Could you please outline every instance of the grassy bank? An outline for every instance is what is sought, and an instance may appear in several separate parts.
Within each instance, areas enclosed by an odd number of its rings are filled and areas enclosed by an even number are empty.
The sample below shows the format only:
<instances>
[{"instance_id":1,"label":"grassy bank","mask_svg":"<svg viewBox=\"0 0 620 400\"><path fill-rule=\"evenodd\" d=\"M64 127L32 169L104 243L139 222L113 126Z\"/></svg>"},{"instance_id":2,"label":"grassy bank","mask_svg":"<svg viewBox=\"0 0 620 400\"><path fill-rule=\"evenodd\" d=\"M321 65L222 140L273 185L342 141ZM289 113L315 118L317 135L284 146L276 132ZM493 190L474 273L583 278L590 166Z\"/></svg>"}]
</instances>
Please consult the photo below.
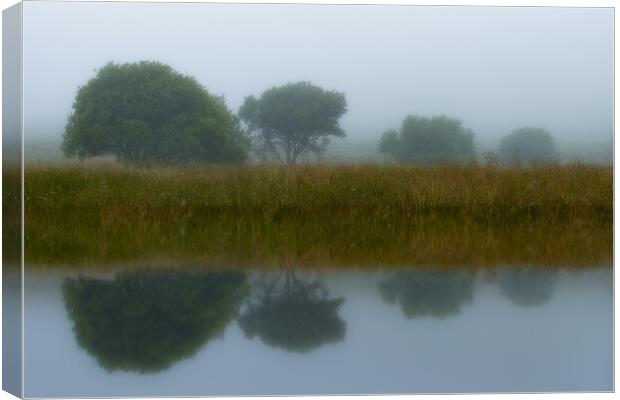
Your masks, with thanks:
<instances>
[{"instance_id":1,"label":"grassy bank","mask_svg":"<svg viewBox=\"0 0 620 400\"><path fill-rule=\"evenodd\" d=\"M611 262L612 254L613 204L612 169L608 167L574 166L507 169L481 166L420 168L389 166L304 166L292 169L271 166L249 167L215 167L199 169L131 169L114 166L85 167L37 167L26 170L25 203L26 263L42 265L60 265L168 262L179 264L191 263L209 266L392 266L415 265L457 266L487 266L511 264L579 266ZM17 179L17 174L5 173L5 179Z\"/></svg>"}]
</instances>

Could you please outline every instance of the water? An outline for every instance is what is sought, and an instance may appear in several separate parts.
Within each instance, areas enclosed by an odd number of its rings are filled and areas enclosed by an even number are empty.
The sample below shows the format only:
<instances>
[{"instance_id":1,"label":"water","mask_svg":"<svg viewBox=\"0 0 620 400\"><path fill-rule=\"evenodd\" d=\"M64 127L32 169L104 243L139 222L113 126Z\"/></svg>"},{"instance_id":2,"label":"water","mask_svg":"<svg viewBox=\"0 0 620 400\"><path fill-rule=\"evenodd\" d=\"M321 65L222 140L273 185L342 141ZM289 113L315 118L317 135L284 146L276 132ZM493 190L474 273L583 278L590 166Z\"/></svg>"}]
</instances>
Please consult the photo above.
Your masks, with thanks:
<instances>
[{"instance_id":1,"label":"water","mask_svg":"<svg viewBox=\"0 0 620 400\"><path fill-rule=\"evenodd\" d=\"M290 272L203 272L189 269L94 273L63 271L27 271L25 281L25 397L273 395L414 393L593 391L613 391L612 272L611 267L577 272L561 270L550 272L504 269L494 273L440 272L430 270Z\"/></svg>"}]
</instances>

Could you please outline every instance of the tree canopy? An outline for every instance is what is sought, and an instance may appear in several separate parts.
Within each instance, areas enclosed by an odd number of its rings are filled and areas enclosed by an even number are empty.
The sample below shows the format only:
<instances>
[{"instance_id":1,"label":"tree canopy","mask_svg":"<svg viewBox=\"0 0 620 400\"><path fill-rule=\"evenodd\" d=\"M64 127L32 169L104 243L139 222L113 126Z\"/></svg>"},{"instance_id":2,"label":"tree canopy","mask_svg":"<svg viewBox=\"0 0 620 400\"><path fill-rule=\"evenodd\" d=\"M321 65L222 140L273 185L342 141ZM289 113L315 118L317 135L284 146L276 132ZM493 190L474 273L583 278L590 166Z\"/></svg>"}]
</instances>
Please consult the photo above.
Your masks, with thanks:
<instances>
[{"instance_id":1,"label":"tree canopy","mask_svg":"<svg viewBox=\"0 0 620 400\"><path fill-rule=\"evenodd\" d=\"M210 339L220 334L237 313L238 307L247 293L246 275L238 272L213 272L166 270L132 271L117 274L113 280L81 277L65 279L62 288L66 308L71 319L78 344L96 358L100 365L108 370L120 370L151 373L166 369L174 362L192 355Z\"/></svg>"},{"instance_id":2,"label":"tree canopy","mask_svg":"<svg viewBox=\"0 0 620 400\"><path fill-rule=\"evenodd\" d=\"M533 127L525 127L516 130L512 133L501 140L498 153L500 162L509 165L547 163L552 163L557 161L557 156L555 142L551 134L545 129Z\"/></svg>"},{"instance_id":3,"label":"tree canopy","mask_svg":"<svg viewBox=\"0 0 620 400\"><path fill-rule=\"evenodd\" d=\"M249 132L254 135L257 151L262 158L274 157L281 162L289 165L295 164L300 157L309 153L320 154L325 151L330 136L343 137L346 135L337 122L347 109L345 94L337 92L325 90L308 82L297 82L271 88L263 93L258 99L253 96L248 96L239 111L239 116L247 125Z\"/></svg>"},{"instance_id":4,"label":"tree canopy","mask_svg":"<svg viewBox=\"0 0 620 400\"><path fill-rule=\"evenodd\" d=\"M470 302L473 298L473 275L469 273L455 272L437 272L430 270L416 270L396 273L393 277L380 283L379 289L384 301L389 304L400 303L402 313L408 318L428 316L443 318L460 313L462 305Z\"/></svg>"},{"instance_id":5,"label":"tree canopy","mask_svg":"<svg viewBox=\"0 0 620 400\"><path fill-rule=\"evenodd\" d=\"M65 130L62 147L65 156L83 158L102 155L114 155L120 161L137 164L149 163L180 164L209 162L216 163L242 162L248 157L249 141L243 134L237 119L228 109L222 99L208 93L195 79L176 72L169 66L157 62L143 61L136 63L119 64L109 63L99 70L96 75L78 90Z\"/></svg>"},{"instance_id":6,"label":"tree canopy","mask_svg":"<svg viewBox=\"0 0 620 400\"><path fill-rule=\"evenodd\" d=\"M279 347L289 351L304 353L311 351L325 344L342 340L345 333L345 322L338 316L338 310L344 302L343 298L330 299L327 292L319 280L310 282L298 278L294 272L290 271L283 276L274 277L253 288L255 292L248 303L247 308L239 319L239 324L247 337L251 338L258 335L265 344L274 347Z\"/></svg>"},{"instance_id":7,"label":"tree canopy","mask_svg":"<svg viewBox=\"0 0 620 400\"><path fill-rule=\"evenodd\" d=\"M474 135L472 131L463 127L461 121L444 115L429 118L415 115L408 115L403 121L399 131L392 129L385 132L379 142L379 151L389 156L397 162L420 164L451 163L462 163L476 159L473 139Z\"/></svg>"}]
</instances>

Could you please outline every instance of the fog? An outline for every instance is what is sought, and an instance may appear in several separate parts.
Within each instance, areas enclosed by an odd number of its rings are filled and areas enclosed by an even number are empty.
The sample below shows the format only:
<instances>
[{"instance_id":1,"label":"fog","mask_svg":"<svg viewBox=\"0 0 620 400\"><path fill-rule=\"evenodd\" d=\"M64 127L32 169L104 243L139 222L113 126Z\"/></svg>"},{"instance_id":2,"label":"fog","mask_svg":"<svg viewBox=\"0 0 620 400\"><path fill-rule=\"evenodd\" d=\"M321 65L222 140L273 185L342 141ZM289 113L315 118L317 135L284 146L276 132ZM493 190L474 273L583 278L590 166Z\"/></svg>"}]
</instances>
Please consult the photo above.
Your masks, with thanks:
<instances>
[{"instance_id":1,"label":"fog","mask_svg":"<svg viewBox=\"0 0 620 400\"><path fill-rule=\"evenodd\" d=\"M78 87L86 83L107 61L124 62L155 60L169 64L179 72L193 76L212 94L224 95L228 105L235 113L247 95L258 95L272 86L305 79L322 87L345 92L349 109L340 122L350 141L375 141L384 130L398 127L407 114L431 115L444 114L460 119L476 133L477 144L494 147L504 135L521 126L538 126L549 130L559 142L611 143L613 135L613 8L366 6L269 5L212 4L25 2L24 7L24 105L26 138L60 141Z\"/></svg>"}]
</instances>

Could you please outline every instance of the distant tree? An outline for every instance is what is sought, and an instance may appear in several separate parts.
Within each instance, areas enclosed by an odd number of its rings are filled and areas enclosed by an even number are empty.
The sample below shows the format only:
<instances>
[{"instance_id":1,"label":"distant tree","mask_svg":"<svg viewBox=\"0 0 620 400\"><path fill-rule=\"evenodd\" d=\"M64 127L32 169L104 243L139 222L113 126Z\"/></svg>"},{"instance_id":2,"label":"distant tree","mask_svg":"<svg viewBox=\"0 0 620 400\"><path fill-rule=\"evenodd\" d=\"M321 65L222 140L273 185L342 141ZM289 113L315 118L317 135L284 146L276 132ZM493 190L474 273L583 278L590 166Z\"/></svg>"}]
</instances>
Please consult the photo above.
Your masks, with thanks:
<instances>
[{"instance_id":1,"label":"distant tree","mask_svg":"<svg viewBox=\"0 0 620 400\"><path fill-rule=\"evenodd\" d=\"M556 277L556 273L551 271L538 270L527 268L521 269L503 270L498 273L498 282L501 294L517 305L525 307L540 306L550 301L554 291L554 282Z\"/></svg>"},{"instance_id":2,"label":"distant tree","mask_svg":"<svg viewBox=\"0 0 620 400\"><path fill-rule=\"evenodd\" d=\"M81 277L65 279L62 287L66 308L73 323L73 328L78 344L96 358L100 365L108 370L120 370L151 373L166 369L175 361L191 356L210 339L219 335L237 314L238 308L248 290L246 276L238 272L219 272L156 270L152 271L131 271L117 274L113 280Z\"/></svg>"},{"instance_id":3,"label":"distant tree","mask_svg":"<svg viewBox=\"0 0 620 400\"><path fill-rule=\"evenodd\" d=\"M289 351L298 352L308 352L328 343L341 341L345 333L345 323L338 315L338 311L344 300L343 298L329 299L327 292L319 281L306 281L297 277L293 271L289 271L271 279L267 279L253 287L253 293L245 311L239 319L239 323L246 336L251 338L257 335L269 346L282 348Z\"/></svg>"},{"instance_id":4,"label":"distant tree","mask_svg":"<svg viewBox=\"0 0 620 400\"><path fill-rule=\"evenodd\" d=\"M399 132L393 129L392 129L385 132L380 139L379 146L379 151L392 157L396 159L401 150L400 147Z\"/></svg>"},{"instance_id":5,"label":"distant tree","mask_svg":"<svg viewBox=\"0 0 620 400\"><path fill-rule=\"evenodd\" d=\"M246 97L245 101L239 111L239 116L247 125L249 132L254 135L258 153L264 158L269 155L288 165L294 165L300 157L311 152L319 155L324 152L331 136L344 137L345 133L340 127L338 123L339 118L346 112L345 94L334 91L327 91L308 82L298 82L272 88L266 91L257 99L253 96Z\"/></svg>"},{"instance_id":6,"label":"distant tree","mask_svg":"<svg viewBox=\"0 0 620 400\"><path fill-rule=\"evenodd\" d=\"M497 166L499 162L497 153L492 151L488 151L483 154L484 159L486 163L486 165L491 167L493 166Z\"/></svg>"},{"instance_id":7,"label":"distant tree","mask_svg":"<svg viewBox=\"0 0 620 400\"><path fill-rule=\"evenodd\" d=\"M558 157L554 140L550 133L545 129L532 127L525 127L516 130L511 134L503 138L500 143L498 152L500 163L508 165L530 164L545 163L553 163L557 161Z\"/></svg>"},{"instance_id":8,"label":"distant tree","mask_svg":"<svg viewBox=\"0 0 620 400\"><path fill-rule=\"evenodd\" d=\"M460 313L461 305L472 301L473 295L473 275L466 272L449 272L426 270L421 269L396 273L393 277L380 283L379 290L385 302L392 304L399 302L403 314L408 318L428 316L443 318Z\"/></svg>"},{"instance_id":9,"label":"distant tree","mask_svg":"<svg viewBox=\"0 0 620 400\"><path fill-rule=\"evenodd\" d=\"M382 136L379 143L379 151L389 156L398 162L418 164L451 163L460 163L475 160L475 151L472 131L463 127L461 121L443 115L430 118L410 115L403 120L400 131L388 130Z\"/></svg>"},{"instance_id":10,"label":"distant tree","mask_svg":"<svg viewBox=\"0 0 620 400\"><path fill-rule=\"evenodd\" d=\"M227 108L222 99L209 94L195 79L178 73L168 66L157 62L143 61L136 63L121 64L107 63L86 85L79 88L63 137L62 150L66 156L83 158L101 155L114 155L119 161L136 164L152 163L177 164L210 162L215 163L225 163L242 162L248 157L249 141L242 133L238 120Z\"/></svg>"}]
</instances>

